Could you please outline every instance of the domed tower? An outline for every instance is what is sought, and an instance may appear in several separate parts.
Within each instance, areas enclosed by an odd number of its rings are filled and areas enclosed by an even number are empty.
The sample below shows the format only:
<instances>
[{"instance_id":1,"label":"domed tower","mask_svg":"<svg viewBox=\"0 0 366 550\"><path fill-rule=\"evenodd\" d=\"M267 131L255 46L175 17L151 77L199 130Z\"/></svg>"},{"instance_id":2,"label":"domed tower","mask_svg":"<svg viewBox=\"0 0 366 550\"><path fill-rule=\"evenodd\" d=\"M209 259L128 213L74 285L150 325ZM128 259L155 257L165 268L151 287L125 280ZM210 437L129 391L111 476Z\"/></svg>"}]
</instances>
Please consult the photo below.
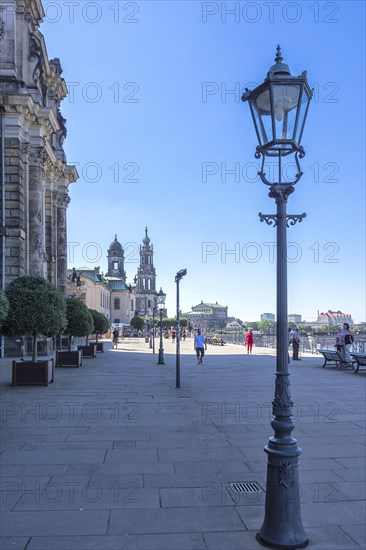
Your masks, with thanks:
<instances>
[{"instance_id":1,"label":"domed tower","mask_svg":"<svg viewBox=\"0 0 366 550\"><path fill-rule=\"evenodd\" d=\"M136 299L136 309L140 315L146 315L151 313L152 309L156 304L156 272L153 263L153 245L150 244L150 239L148 236L148 231L146 226L145 231L145 236L140 247L140 265L138 269L137 276Z\"/></svg>"},{"instance_id":2,"label":"domed tower","mask_svg":"<svg viewBox=\"0 0 366 550\"><path fill-rule=\"evenodd\" d=\"M126 274L124 268L124 252L122 246L117 239L117 235L115 235L115 239L111 244L108 250L108 271L106 274L107 277L115 277L121 279L124 283L126 279Z\"/></svg>"}]
</instances>

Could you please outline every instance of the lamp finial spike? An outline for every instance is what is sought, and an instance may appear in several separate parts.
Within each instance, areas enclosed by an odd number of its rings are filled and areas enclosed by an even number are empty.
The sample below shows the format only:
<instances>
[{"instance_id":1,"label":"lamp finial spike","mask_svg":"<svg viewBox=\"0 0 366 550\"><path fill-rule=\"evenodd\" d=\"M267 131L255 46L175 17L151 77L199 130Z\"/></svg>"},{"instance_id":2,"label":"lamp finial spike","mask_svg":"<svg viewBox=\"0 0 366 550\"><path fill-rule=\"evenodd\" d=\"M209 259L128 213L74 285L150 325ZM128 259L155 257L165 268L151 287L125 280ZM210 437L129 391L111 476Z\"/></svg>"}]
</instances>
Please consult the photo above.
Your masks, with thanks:
<instances>
[{"instance_id":1,"label":"lamp finial spike","mask_svg":"<svg viewBox=\"0 0 366 550\"><path fill-rule=\"evenodd\" d=\"M269 70L271 73L279 75L291 75L290 69L289 68L287 64L283 63L283 58L280 45L277 45L276 55L275 59L275 63Z\"/></svg>"},{"instance_id":2,"label":"lamp finial spike","mask_svg":"<svg viewBox=\"0 0 366 550\"><path fill-rule=\"evenodd\" d=\"M280 45L278 43L277 48L275 60L276 63L281 63L283 60L283 58Z\"/></svg>"}]
</instances>

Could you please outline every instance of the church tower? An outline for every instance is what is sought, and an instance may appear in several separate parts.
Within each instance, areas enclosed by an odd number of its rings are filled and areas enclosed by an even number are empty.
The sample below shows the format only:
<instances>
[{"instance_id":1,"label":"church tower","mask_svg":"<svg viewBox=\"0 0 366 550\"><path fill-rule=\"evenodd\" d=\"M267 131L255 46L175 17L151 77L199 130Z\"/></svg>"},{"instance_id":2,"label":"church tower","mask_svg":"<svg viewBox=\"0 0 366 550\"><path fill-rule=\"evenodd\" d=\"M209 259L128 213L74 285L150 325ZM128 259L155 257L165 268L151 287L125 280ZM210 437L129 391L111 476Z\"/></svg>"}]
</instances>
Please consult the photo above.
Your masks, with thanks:
<instances>
[{"instance_id":1,"label":"church tower","mask_svg":"<svg viewBox=\"0 0 366 550\"><path fill-rule=\"evenodd\" d=\"M108 271L106 275L108 277L114 277L119 279L125 283L126 278L126 274L124 268L124 252L122 246L117 239L117 235L115 235L115 239L111 244L108 250Z\"/></svg>"},{"instance_id":2,"label":"church tower","mask_svg":"<svg viewBox=\"0 0 366 550\"><path fill-rule=\"evenodd\" d=\"M146 226L145 231L145 236L140 247L140 265L137 274L136 299L136 309L139 315L148 315L156 305L156 272L153 263L153 245L150 244L150 239L148 236L148 231Z\"/></svg>"}]
</instances>

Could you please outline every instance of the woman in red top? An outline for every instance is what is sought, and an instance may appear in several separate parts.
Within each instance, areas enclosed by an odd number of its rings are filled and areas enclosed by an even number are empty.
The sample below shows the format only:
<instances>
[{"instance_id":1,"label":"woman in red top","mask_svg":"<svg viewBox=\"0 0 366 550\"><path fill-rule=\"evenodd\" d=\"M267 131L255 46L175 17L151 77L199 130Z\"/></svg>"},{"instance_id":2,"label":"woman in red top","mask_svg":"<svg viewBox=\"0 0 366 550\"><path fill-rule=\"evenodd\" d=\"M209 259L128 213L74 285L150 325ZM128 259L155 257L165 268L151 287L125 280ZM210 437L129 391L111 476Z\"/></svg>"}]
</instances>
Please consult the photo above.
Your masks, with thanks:
<instances>
[{"instance_id":1,"label":"woman in red top","mask_svg":"<svg viewBox=\"0 0 366 550\"><path fill-rule=\"evenodd\" d=\"M246 339L247 353L252 353L253 340L253 336L252 329L250 328L246 335Z\"/></svg>"}]
</instances>

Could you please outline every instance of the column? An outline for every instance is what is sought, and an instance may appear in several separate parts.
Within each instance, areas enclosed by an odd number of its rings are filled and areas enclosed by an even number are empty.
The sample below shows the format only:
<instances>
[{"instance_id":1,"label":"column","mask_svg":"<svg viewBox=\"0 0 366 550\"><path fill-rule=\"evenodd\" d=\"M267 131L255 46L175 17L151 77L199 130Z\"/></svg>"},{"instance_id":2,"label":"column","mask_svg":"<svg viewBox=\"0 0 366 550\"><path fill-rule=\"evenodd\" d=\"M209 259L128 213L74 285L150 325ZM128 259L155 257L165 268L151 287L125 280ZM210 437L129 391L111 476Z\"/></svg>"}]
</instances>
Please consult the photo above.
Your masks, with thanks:
<instances>
[{"instance_id":1,"label":"column","mask_svg":"<svg viewBox=\"0 0 366 550\"><path fill-rule=\"evenodd\" d=\"M67 220L66 215L67 207L70 201L70 198L66 187L59 189L57 204L57 224L56 228L57 234L57 250L56 254L57 270L57 287L65 296L67 289L66 281L67 279Z\"/></svg>"},{"instance_id":2,"label":"column","mask_svg":"<svg viewBox=\"0 0 366 550\"><path fill-rule=\"evenodd\" d=\"M29 169L29 275L46 277L45 250L45 235L44 230L45 226L44 219L44 209L45 205L44 200L44 165L47 155L43 148L34 148L30 150L29 160L30 164Z\"/></svg>"}]
</instances>

